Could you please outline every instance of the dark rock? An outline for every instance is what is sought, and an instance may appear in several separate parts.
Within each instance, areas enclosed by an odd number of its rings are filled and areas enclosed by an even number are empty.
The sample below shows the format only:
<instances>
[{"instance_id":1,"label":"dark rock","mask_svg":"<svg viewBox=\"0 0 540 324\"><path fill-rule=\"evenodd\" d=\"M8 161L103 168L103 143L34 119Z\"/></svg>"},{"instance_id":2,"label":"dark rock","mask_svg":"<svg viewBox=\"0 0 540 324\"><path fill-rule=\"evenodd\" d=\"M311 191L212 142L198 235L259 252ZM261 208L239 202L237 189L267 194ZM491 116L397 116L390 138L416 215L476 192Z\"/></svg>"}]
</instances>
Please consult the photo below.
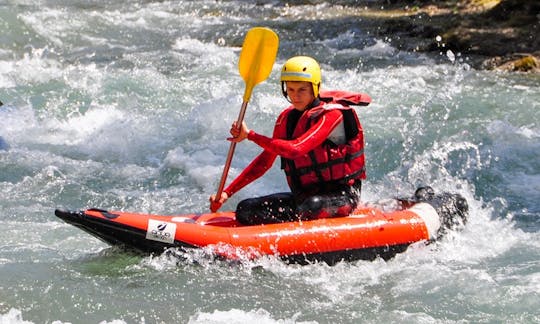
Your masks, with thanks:
<instances>
[{"instance_id":1,"label":"dark rock","mask_svg":"<svg viewBox=\"0 0 540 324\"><path fill-rule=\"evenodd\" d=\"M471 63L475 68L490 69L498 68L506 71L539 72L538 63L540 59L540 0L498 0L424 1L386 0L382 12L380 2L364 1L359 2L370 11L367 15L382 27L375 31L380 36L384 36L400 49L428 52L440 52L442 47L472 58ZM434 39L440 35L440 42Z\"/></svg>"}]
</instances>

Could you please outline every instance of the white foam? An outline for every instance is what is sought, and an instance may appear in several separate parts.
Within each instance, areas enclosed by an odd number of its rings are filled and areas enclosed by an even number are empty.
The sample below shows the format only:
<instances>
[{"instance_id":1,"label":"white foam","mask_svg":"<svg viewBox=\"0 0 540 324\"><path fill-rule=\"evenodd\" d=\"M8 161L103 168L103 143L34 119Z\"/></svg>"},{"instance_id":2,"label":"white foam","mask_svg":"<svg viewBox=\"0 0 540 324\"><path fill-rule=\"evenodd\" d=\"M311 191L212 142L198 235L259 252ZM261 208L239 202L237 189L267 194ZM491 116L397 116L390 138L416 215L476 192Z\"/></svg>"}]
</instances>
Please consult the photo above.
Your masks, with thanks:
<instances>
[{"instance_id":1,"label":"white foam","mask_svg":"<svg viewBox=\"0 0 540 324\"><path fill-rule=\"evenodd\" d=\"M487 129L490 134L494 136L502 136L507 139L509 136L514 135L522 136L527 139L535 139L540 137L540 129L532 124L516 127L507 121L495 120L488 125Z\"/></svg>"},{"instance_id":2,"label":"white foam","mask_svg":"<svg viewBox=\"0 0 540 324\"><path fill-rule=\"evenodd\" d=\"M4 314L0 314L0 324L34 324L34 322L24 320L21 311L15 308L11 308L8 312ZM55 324L72 324L68 322L63 322L58 320L55 320L50 323ZM110 324L124 324L126 323L120 320L115 320L117 321L110 322ZM100 324L105 324L108 322L102 321L104 322L100 322Z\"/></svg>"},{"instance_id":3,"label":"white foam","mask_svg":"<svg viewBox=\"0 0 540 324\"><path fill-rule=\"evenodd\" d=\"M198 185L211 191L211 186L219 176L223 169L221 165L224 161L222 157L216 155L208 149L187 153L180 147L176 148L176 149L169 151L164 160L164 167L181 169L197 183Z\"/></svg>"},{"instance_id":4,"label":"white foam","mask_svg":"<svg viewBox=\"0 0 540 324\"><path fill-rule=\"evenodd\" d=\"M63 68L59 62L51 58L47 58L47 53L50 49L46 48L30 48L30 51L24 54L22 58L3 65L7 68L7 73L11 78L12 80L16 80L17 84L24 83L22 84L29 83L29 84L36 83L44 83L53 80L62 79L63 75Z\"/></svg>"},{"instance_id":5,"label":"white foam","mask_svg":"<svg viewBox=\"0 0 540 324\"><path fill-rule=\"evenodd\" d=\"M248 311L233 308L227 311L216 310L210 313L206 312L200 312L190 317L188 323L191 324L202 324L213 323L217 324L221 323L226 324L241 324L253 322L260 324L274 324L278 323L283 324L299 324L318 323L313 321L298 321L297 318L302 314L300 313L295 314L292 318L286 319L276 319L267 311L263 309L259 309Z\"/></svg>"},{"instance_id":6,"label":"white foam","mask_svg":"<svg viewBox=\"0 0 540 324\"><path fill-rule=\"evenodd\" d=\"M380 57L380 58L394 55L397 53L397 49L392 46L388 43L382 40L378 39L376 39L374 44L365 48L361 50L359 54L363 56L366 55L372 57Z\"/></svg>"},{"instance_id":7,"label":"white foam","mask_svg":"<svg viewBox=\"0 0 540 324\"><path fill-rule=\"evenodd\" d=\"M53 43L57 46L62 46L63 44L62 38L68 30L74 26L63 21L66 18L70 16L66 14L66 9L58 9L44 8L41 10L35 11L31 13L20 14L19 17L22 21L33 29L37 34ZM73 24L77 24L75 21Z\"/></svg>"},{"instance_id":8,"label":"white foam","mask_svg":"<svg viewBox=\"0 0 540 324\"><path fill-rule=\"evenodd\" d=\"M531 139L539 138L540 136L540 129L536 128L527 127L525 126L521 126L516 133L526 138Z\"/></svg>"},{"instance_id":9,"label":"white foam","mask_svg":"<svg viewBox=\"0 0 540 324\"><path fill-rule=\"evenodd\" d=\"M59 144L78 145L82 143L90 144L91 140L99 138L102 133L107 131L108 128L115 129L115 125L122 124L122 121L125 120L125 113L112 107L108 108L104 107L89 110L84 114L70 118L64 122L58 122L54 121L50 123L54 130L45 141L55 144Z\"/></svg>"},{"instance_id":10,"label":"white foam","mask_svg":"<svg viewBox=\"0 0 540 324\"><path fill-rule=\"evenodd\" d=\"M8 312L4 314L0 314L0 323L3 324L33 324L33 322L31 322L23 320L22 313L19 309L11 308Z\"/></svg>"},{"instance_id":11,"label":"white foam","mask_svg":"<svg viewBox=\"0 0 540 324\"><path fill-rule=\"evenodd\" d=\"M177 38L172 47L181 59L188 59L193 64L197 66L204 66L206 70L210 72L216 69L223 70L224 68L230 71L235 71L239 53L237 49L230 48L221 46L213 43L203 42L199 40L190 38Z\"/></svg>"},{"instance_id":12,"label":"white foam","mask_svg":"<svg viewBox=\"0 0 540 324\"><path fill-rule=\"evenodd\" d=\"M37 126L37 122L34 112L30 106L26 105L19 108L15 108L10 106L4 106L0 107L0 130L2 131L2 135L7 143L12 143L20 141L22 139L31 138L35 138L33 132Z\"/></svg>"}]
</instances>

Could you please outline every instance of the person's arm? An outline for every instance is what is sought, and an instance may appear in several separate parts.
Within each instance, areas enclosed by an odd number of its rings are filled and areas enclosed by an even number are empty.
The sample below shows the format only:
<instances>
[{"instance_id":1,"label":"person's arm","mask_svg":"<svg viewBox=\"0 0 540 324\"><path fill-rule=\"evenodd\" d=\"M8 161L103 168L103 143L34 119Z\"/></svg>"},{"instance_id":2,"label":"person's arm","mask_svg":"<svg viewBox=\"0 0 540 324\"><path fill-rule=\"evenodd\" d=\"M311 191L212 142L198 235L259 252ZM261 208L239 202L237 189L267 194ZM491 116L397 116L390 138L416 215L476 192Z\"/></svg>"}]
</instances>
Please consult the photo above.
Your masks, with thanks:
<instances>
[{"instance_id":1,"label":"person's arm","mask_svg":"<svg viewBox=\"0 0 540 324\"><path fill-rule=\"evenodd\" d=\"M210 195L210 208L213 213L220 209L223 204L234 194L249 184L263 175L272 165L276 158L274 154L265 150L254 159L242 172L239 176L235 178L231 184L221 193L221 197L216 200L216 195Z\"/></svg>"},{"instance_id":2,"label":"person's arm","mask_svg":"<svg viewBox=\"0 0 540 324\"><path fill-rule=\"evenodd\" d=\"M224 190L227 194L230 197L237 192L255 180L259 178L267 172L267 170L271 168L277 156L269 151L265 150L260 154L242 171L240 175L236 177L230 185Z\"/></svg>"},{"instance_id":3,"label":"person's arm","mask_svg":"<svg viewBox=\"0 0 540 324\"><path fill-rule=\"evenodd\" d=\"M323 115L316 124L312 125L307 131L299 137L293 140L270 138L250 130L247 135L247 139L253 141L265 150L277 155L290 159L292 159L306 154L323 143L334 129L337 126L342 122L343 118L342 112L336 109L328 112Z\"/></svg>"}]
</instances>

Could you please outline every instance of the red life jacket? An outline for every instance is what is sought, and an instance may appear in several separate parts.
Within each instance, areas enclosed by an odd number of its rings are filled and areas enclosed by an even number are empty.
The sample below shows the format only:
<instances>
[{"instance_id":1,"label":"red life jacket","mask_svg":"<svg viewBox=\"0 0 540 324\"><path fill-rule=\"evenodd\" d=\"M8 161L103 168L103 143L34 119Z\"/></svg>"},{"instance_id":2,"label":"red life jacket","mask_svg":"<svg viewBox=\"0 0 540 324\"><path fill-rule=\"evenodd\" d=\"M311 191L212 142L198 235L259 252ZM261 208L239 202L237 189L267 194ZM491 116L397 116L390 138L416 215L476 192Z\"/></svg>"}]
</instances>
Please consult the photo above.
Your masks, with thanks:
<instances>
[{"instance_id":1,"label":"red life jacket","mask_svg":"<svg viewBox=\"0 0 540 324\"><path fill-rule=\"evenodd\" d=\"M287 136L287 125L289 113L295 108L290 107L284 111L278 120L277 137L285 139L295 139L304 133L326 113L331 110L338 109L343 113L343 125L345 129L346 143L336 144L328 140L305 155L294 159L288 159L282 158L282 167L286 173L289 186L293 192L310 190L314 187L318 188L330 184L344 184L353 185L354 181L366 178L365 169L364 146L363 130L356 113L350 105L368 105L372 100L367 94L354 93L342 91L327 91L320 94L320 103L315 107L311 108L302 115L297 123L292 136Z\"/></svg>"}]
</instances>

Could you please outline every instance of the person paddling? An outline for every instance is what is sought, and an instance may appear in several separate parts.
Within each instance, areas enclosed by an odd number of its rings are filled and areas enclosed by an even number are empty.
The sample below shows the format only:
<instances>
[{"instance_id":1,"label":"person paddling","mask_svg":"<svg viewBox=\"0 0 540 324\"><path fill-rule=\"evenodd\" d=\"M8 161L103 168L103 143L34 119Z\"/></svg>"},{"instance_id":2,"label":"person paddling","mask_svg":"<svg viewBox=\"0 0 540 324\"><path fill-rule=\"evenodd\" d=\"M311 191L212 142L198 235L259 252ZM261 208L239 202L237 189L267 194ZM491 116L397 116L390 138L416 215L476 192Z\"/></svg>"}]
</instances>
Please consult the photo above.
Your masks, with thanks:
<instances>
[{"instance_id":1,"label":"person paddling","mask_svg":"<svg viewBox=\"0 0 540 324\"><path fill-rule=\"evenodd\" d=\"M280 80L283 95L292 104L280 114L276 121L272 137L267 137L249 129L245 122L232 124L229 141L237 143L247 139L259 145L263 150L222 193L220 197L210 196L210 208L214 213L234 194L266 173L273 164L277 157L281 156L281 167L285 172L290 192L276 193L261 197L245 199L237 204L236 217L238 222L248 225L263 224L341 216L346 216L356 208L360 200L361 182L366 178L365 167L363 130L355 111L349 105L368 105L372 99L366 94L341 91L320 91L321 79L321 71L318 63L315 59L305 56L298 56L288 59L282 68Z\"/></svg>"}]
</instances>

